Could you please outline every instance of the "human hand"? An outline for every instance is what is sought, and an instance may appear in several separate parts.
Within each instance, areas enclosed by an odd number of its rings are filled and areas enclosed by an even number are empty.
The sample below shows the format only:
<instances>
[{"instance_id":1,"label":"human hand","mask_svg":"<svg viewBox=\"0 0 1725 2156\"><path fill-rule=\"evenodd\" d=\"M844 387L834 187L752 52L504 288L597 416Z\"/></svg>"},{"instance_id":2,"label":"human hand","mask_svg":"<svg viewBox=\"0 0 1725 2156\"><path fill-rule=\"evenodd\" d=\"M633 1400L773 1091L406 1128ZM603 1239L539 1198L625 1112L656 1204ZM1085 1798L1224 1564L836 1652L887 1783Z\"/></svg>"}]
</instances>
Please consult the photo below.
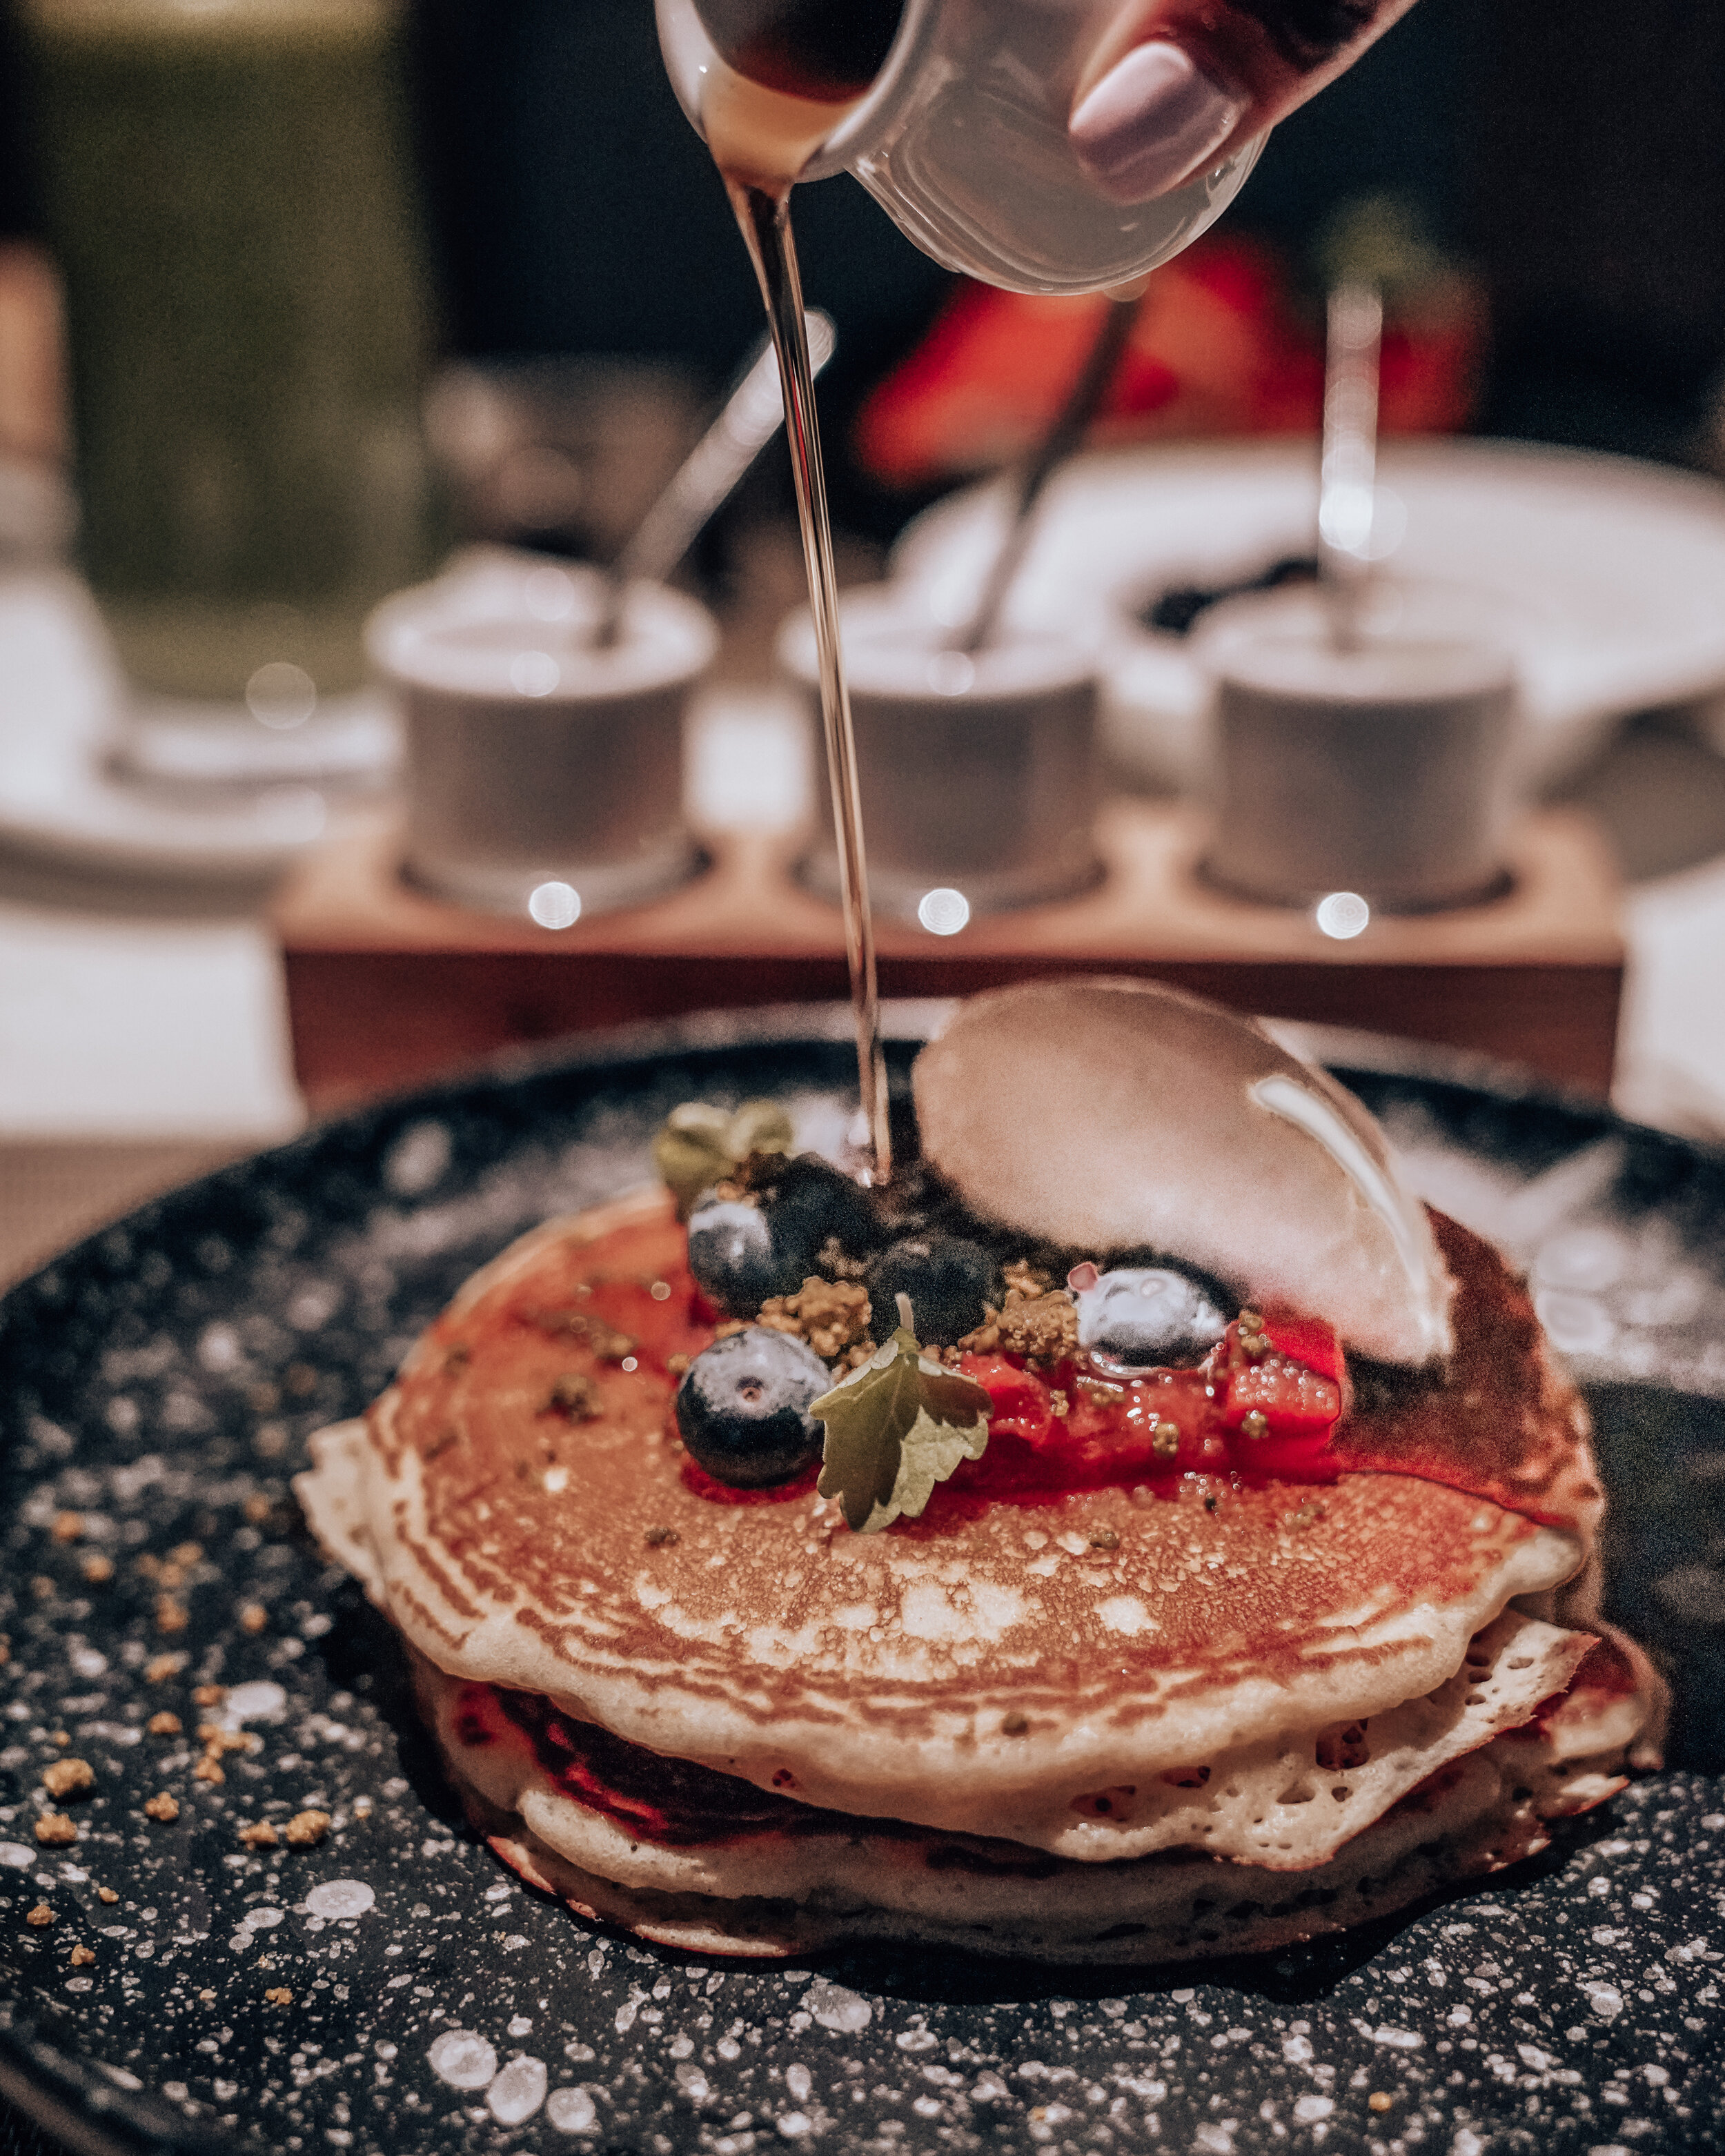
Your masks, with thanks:
<instances>
[{"instance_id":1,"label":"human hand","mask_svg":"<svg viewBox=\"0 0 1725 2156\"><path fill-rule=\"evenodd\" d=\"M1074 147L1096 183L1123 203L1152 199L1233 154L1337 76L1413 4L1413 0L1131 0L1081 76L1068 126Z\"/></svg>"}]
</instances>

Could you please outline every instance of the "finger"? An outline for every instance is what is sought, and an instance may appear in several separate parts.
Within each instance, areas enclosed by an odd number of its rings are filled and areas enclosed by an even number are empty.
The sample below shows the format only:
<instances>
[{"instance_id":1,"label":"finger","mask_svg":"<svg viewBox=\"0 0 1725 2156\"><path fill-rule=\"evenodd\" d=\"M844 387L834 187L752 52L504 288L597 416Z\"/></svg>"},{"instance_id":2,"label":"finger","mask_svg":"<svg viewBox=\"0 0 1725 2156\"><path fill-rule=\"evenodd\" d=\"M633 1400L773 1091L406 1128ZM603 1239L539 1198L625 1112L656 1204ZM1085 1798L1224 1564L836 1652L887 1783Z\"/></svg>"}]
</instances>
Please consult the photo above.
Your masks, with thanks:
<instances>
[{"instance_id":1,"label":"finger","mask_svg":"<svg viewBox=\"0 0 1725 2156\"><path fill-rule=\"evenodd\" d=\"M1081 74L1068 126L1074 146L1093 180L1124 203L1151 199L1235 152L1338 74L1413 3L1413 0L1134 0Z\"/></svg>"}]
</instances>

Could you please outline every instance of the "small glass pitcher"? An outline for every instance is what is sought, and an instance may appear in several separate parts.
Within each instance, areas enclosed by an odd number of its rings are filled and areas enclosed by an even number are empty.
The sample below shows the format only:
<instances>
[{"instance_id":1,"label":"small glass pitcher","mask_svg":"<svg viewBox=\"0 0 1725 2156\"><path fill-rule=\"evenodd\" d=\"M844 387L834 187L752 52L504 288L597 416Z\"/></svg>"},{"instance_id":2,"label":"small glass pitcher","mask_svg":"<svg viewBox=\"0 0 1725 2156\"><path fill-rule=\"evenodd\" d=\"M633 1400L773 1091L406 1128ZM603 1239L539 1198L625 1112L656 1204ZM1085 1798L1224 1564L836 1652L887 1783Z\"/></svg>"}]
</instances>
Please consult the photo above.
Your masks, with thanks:
<instances>
[{"instance_id":1,"label":"small glass pitcher","mask_svg":"<svg viewBox=\"0 0 1725 2156\"><path fill-rule=\"evenodd\" d=\"M1128 285L1185 247L1220 215L1244 183L1261 146L1256 141L1163 196L1130 201L1087 165L1070 124L1075 106L1122 51L1122 0L845 0L839 8L803 0L656 0L660 34L669 74L684 110L722 165L757 182L814 180L850 169L918 247L946 266L997 286L1027 293L1073 295Z\"/></svg>"}]
</instances>

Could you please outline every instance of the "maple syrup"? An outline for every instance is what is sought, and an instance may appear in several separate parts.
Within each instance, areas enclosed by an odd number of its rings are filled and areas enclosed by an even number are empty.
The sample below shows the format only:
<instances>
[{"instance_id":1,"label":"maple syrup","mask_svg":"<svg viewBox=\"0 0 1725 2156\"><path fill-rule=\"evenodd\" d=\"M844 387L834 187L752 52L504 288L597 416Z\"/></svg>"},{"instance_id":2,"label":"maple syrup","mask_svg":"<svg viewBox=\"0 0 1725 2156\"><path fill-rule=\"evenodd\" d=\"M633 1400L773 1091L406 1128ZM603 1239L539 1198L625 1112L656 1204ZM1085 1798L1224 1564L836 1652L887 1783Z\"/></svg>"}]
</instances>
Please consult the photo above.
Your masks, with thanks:
<instances>
[{"instance_id":1,"label":"maple syrup","mask_svg":"<svg viewBox=\"0 0 1725 2156\"><path fill-rule=\"evenodd\" d=\"M853 0L841 11L825 0L695 0L696 13L716 50L702 88L702 131L721 173L757 275L778 358L814 633L819 690L832 797L870 1181L884 1182L892 1171L887 1092L855 746L839 641L836 577L801 287L790 219L791 186L812 153L867 91L890 48L901 12L895 0Z\"/></svg>"}]
</instances>

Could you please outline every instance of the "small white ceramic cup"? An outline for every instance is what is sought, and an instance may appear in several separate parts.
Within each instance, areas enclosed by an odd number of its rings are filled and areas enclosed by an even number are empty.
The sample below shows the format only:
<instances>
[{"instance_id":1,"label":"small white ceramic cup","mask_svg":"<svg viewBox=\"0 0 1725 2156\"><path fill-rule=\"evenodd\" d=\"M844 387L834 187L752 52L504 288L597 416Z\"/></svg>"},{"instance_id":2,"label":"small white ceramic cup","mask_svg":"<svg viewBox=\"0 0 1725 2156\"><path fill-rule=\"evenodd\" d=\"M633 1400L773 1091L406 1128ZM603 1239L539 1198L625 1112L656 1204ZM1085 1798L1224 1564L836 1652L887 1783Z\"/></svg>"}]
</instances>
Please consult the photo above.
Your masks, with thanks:
<instances>
[{"instance_id":1,"label":"small white ceramic cup","mask_svg":"<svg viewBox=\"0 0 1725 2156\"><path fill-rule=\"evenodd\" d=\"M1399 608L1393 622L1367 620L1357 649L1337 649L1323 593L1310 588L1229 603L1201 630L1199 652L1214 683L1214 830L1203 870L1210 881L1246 896L1277 904L1314 904L1337 890L1358 893L1378 911L1417 912L1482 901L1503 890L1517 710L1514 664L1506 651L1435 610Z\"/></svg>"},{"instance_id":2,"label":"small white ceramic cup","mask_svg":"<svg viewBox=\"0 0 1725 2156\"><path fill-rule=\"evenodd\" d=\"M880 911L947 934L980 914L1061 899L1091 887L1102 875L1092 835L1100 791L1096 661L1087 649L1058 637L1014 638L969 655L943 648L948 634L905 588L883 585L847 593L841 603L841 638L856 740L871 896ZM779 662L807 696L818 746L821 737L813 625L805 610L789 619L778 639ZM817 747L821 829L798 874L819 895L837 900L839 881L824 754Z\"/></svg>"},{"instance_id":3,"label":"small white ceramic cup","mask_svg":"<svg viewBox=\"0 0 1725 2156\"><path fill-rule=\"evenodd\" d=\"M367 644L373 665L402 698L407 742L407 825L404 874L412 883L469 907L567 927L578 917L646 902L686 880L703 863L683 820L683 726L685 701L717 650L717 629L698 603L662 587L636 585L627 594L617 640L602 648L592 640L606 593L598 572L505 550L476 549L458 557L439 579L386 600L370 618Z\"/></svg>"}]
</instances>

